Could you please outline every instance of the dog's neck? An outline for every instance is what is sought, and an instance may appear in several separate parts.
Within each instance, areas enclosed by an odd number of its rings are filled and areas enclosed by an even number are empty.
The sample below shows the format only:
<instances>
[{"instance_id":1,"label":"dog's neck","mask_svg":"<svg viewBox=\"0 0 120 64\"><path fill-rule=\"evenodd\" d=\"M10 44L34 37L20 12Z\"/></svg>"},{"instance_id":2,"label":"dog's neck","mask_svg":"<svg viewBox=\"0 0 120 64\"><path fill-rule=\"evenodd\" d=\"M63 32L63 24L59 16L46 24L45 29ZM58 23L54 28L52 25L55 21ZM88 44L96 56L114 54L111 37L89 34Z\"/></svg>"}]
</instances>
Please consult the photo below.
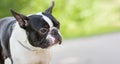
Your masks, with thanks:
<instances>
[{"instance_id":1,"label":"dog's neck","mask_svg":"<svg viewBox=\"0 0 120 64\"><path fill-rule=\"evenodd\" d=\"M49 48L43 49L39 47L35 47L29 44L29 42L27 38L26 31L19 26L18 23L15 23L14 26L11 36L10 41L10 46L12 47L10 47L12 58L13 59L15 64L49 64L50 60L50 52Z\"/></svg>"}]
</instances>

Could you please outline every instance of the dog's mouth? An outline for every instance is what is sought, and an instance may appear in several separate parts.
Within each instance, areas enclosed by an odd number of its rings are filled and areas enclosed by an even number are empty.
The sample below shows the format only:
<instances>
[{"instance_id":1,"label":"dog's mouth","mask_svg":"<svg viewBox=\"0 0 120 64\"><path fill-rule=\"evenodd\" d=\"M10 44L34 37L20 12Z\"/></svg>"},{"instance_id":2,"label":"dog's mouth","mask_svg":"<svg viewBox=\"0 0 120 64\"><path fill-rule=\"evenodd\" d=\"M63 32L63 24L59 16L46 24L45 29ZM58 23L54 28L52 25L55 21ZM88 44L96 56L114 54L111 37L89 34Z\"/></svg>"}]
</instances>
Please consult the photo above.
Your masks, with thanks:
<instances>
[{"instance_id":1,"label":"dog's mouth","mask_svg":"<svg viewBox=\"0 0 120 64\"><path fill-rule=\"evenodd\" d=\"M58 32L58 31L53 29L49 34L48 32L48 34L45 38L41 39L41 40L40 44L39 44L41 48L48 48L55 45L56 44L61 44L62 40L62 38L60 32Z\"/></svg>"},{"instance_id":2,"label":"dog's mouth","mask_svg":"<svg viewBox=\"0 0 120 64\"><path fill-rule=\"evenodd\" d=\"M45 40L41 42L38 42L39 47L44 48L48 48L50 45L49 40Z\"/></svg>"},{"instance_id":3,"label":"dog's mouth","mask_svg":"<svg viewBox=\"0 0 120 64\"><path fill-rule=\"evenodd\" d=\"M57 39L47 39L42 43L40 45L41 48L48 48L54 46L56 44L61 44L62 40L63 39L59 38Z\"/></svg>"}]
</instances>

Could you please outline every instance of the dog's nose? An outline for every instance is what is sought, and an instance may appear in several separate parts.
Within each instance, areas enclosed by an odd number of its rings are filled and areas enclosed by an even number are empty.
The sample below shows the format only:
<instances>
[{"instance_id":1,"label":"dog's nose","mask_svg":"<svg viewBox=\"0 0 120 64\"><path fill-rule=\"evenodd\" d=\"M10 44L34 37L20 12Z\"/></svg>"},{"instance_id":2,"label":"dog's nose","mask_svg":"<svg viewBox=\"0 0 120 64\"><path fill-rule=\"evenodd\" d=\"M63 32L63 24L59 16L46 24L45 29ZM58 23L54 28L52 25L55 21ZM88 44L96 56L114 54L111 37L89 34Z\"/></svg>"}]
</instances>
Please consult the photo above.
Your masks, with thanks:
<instances>
[{"instance_id":1,"label":"dog's nose","mask_svg":"<svg viewBox=\"0 0 120 64\"><path fill-rule=\"evenodd\" d=\"M55 43L57 43L61 44L62 40L62 38L57 29L53 29L51 32L51 34L55 39Z\"/></svg>"}]
</instances>

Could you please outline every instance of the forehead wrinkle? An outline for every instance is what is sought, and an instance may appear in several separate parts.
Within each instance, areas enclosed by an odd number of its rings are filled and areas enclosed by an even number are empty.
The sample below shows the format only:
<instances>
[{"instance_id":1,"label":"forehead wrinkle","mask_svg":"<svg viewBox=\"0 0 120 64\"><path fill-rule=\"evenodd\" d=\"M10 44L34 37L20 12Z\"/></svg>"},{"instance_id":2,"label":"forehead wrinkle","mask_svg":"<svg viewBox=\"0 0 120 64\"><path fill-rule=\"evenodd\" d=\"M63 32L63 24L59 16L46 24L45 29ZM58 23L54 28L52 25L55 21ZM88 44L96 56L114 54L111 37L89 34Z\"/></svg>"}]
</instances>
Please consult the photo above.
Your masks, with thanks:
<instances>
[{"instance_id":1,"label":"forehead wrinkle","mask_svg":"<svg viewBox=\"0 0 120 64\"><path fill-rule=\"evenodd\" d=\"M49 24L51 30L52 26L53 28L53 23L51 19L50 18L46 16L41 13L37 13L36 15L41 15L45 21Z\"/></svg>"},{"instance_id":2,"label":"forehead wrinkle","mask_svg":"<svg viewBox=\"0 0 120 64\"><path fill-rule=\"evenodd\" d=\"M53 14L41 13L51 19L55 28L56 26L59 30L60 27L60 24L58 20L56 20L54 16L51 15Z\"/></svg>"}]
</instances>

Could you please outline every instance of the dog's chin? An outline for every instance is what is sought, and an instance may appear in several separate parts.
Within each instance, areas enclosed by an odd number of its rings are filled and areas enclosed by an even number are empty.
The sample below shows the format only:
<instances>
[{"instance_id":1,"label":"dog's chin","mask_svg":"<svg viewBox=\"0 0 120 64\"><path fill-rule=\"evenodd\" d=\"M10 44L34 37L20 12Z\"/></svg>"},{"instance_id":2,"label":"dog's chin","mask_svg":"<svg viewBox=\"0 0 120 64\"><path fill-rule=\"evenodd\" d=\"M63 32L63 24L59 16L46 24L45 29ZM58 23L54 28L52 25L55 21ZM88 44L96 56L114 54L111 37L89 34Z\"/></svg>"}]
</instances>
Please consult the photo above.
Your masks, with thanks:
<instances>
[{"instance_id":1,"label":"dog's chin","mask_svg":"<svg viewBox=\"0 0 120 64\"><path fill-rule=\"evenodd\" d=\"M55 45L55 44L59 44L61 41L49 39L47 39L44 43L39 46L44 49L47 48L49 48Z\"/></svg>"}]
</instances>

